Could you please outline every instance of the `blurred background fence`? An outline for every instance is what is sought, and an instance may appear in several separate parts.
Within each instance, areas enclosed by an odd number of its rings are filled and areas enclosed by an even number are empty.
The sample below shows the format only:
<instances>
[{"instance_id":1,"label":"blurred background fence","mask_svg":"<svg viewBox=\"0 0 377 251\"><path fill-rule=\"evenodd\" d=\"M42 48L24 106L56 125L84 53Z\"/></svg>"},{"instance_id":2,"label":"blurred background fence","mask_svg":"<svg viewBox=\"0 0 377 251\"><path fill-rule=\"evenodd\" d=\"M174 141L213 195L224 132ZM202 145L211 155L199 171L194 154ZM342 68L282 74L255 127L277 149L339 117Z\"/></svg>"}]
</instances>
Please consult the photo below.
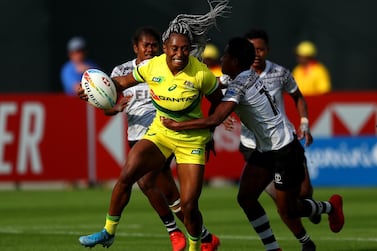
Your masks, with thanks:
<instances>
[{"instance_id":1,"label":"blurred background fence","mask_svg":"<svg viewBox=\"0 0 377 251\"><path fill-rule=\"evenodd\" d=\"M61 92L59 76L60 67L67 60L66 45L69 38L76 35L83 35L88 41L90 55L108 74L113 67L133 57L130 39L136 28L143 25L152 25L161 31L165 30L170 20L180 13L203 14L209 10L206 0L164 0L160 1L150 0L129 1L119 0L100 1L96 0L67 0L63 1L41 0L22 0L16 1L2 0L0 4L0 25L2 33L0 41L1 60L0 65L2 78L0 92ZM377 2L372 0L350 1L335 0L331 1L321 0L313 1L299 0L281 1L231 0L232 12L228 18L218 19L218 30L214 29L210 32L210 39L222 49L230 37L244 34L249 28L260 27L265 29L270 33L271 47L270 59L292 69L295 63L293 50L297 43L304 39L312 40L318 47L319 57L329 68L333 81L334 90L374 89L376 84L374 76L377 54L377 34L373 27L377 22L376 8Z\"/></svg>"},{"instance_id":2,"label":"blurred background fence","mask_svg":"<svg viewBox=\"0 0 377 251\"><path fill-rule=\"evenodd\" d=\"M110 117L104 115L102 111L84 103L76 97L68 97L62 94L45 94L35 95L15 94L13 95L0 95L0 182L17 183L33 181L57 181L76 182L80 181L91 184L116 179L123 163L127 158L125 119L121 115ZM307 97L312 131L315 140L313 145L306 149L310 174L314 185L321 186L377 186L377 147L376 134L377 112L377 92L336 92L317 97ZM217 155L211 157L206 167L205 176L206 182L220 179L237 182L243 167L243 160L238 151L240 127L238 123L233 131L226 131L222 125L217 128L214 135ZM287 112L297 127L298 117L292 101L287 100Z\"/></svg>"}]
</instances>

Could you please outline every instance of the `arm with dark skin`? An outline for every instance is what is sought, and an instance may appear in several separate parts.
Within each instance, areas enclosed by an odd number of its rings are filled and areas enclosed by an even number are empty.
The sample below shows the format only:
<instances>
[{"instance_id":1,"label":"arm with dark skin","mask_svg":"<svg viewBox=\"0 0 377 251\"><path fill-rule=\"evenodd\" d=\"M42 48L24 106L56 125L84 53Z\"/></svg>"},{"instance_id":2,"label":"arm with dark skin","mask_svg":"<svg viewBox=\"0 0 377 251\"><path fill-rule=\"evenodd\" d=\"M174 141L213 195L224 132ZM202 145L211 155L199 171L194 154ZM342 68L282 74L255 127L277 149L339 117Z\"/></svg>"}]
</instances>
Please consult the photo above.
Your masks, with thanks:
<instances>
[{"instance_id":1,"label":"arm with dark skin","mask_svg":"<svg viewBox=\"0 0 377 251\"><path fill-rule=\"evenodd\" d=\"M227 101L222 101L216 108L214 112L207 117L181 122L177 122L173 120L166 118L160 118L165 127L169 128L169 129L177 131L193 129L197 129L212 128L217 126L223 122L233 111L237 104L235 102Z\"/></svg>"},{"instance_id":2,"label":"arm with dark skin","mask_svg":"<svg viewBox=\"0 0 377 251\"><path fill-rule=\"evenodd\" d=\"M210 115L214 113L217 106L221 103L221 99L223 98L223 95L220 87L218 87L214 92L207 96L206 95L207 100L211 103L211 105L208 112L208 115Z\"/></svg>"},{"instance_id":3,"label":"arm with dark skin","mask_svg":"<svg viewBox=\"0 0 377 251\"><path fill-rule=\"evenodd\" d=\"M210 115L214 113L217 106L221 103L221 99L223 98L223 94L222 93L220 85L214 92L209 95L206 96L206 98L211 104L210 109L209 107L208 115ZM207 143L206 146L206 161L209 161L210 153L211 151L216 156L215 144L213 136L215 129L215 127L210 127L209 129L211 133L211 135L210 139Z\"/></svg>"},{"instance_id":4,"label":"arm with dark skin","mask_svg":"<svg viewBox=\"0 0 377 251\"><path fill-rule=\"evenodd\" d=\"M134 78L134 77L132 73L130 73L128 74L123 76L113 77L112 79L115 85L116 85L117 91L122 91L128 88L136 85L140 83Z\"/></svg>"},{"instance_id":5,"label":"arm with dark skin","mask_svg":"<svg viewBox=\"0 0 377 251\"><path fill-rule=\"evenodd\" d=\"M290 95L295 103L297 111L298 111L300 118L306 118L308 117L307 106L306 100L299 89L298 88L295 92L290 94ZM313 140L313 138L310 132L308 122L306 124L301 122L299 129L298 127L297 133L298 139L302 139L305 138L305 146L308 146L312 144Z\"/></svg>"},{"instance_id":6,"label":"arm with dark skin","mask_svg":"<svg viewBox=\"0 0 377 251\"><path fill-rule=\"evenodd\" d=\"M104 114L108 116L112 116L117 114L117 113L121 112L125 109L128 104L128 103L132 97L133 96L128 96L118 95L118 99L119 101L115 104L113 108L106 110L104 110Z\"/></svg>"}]
</instances>

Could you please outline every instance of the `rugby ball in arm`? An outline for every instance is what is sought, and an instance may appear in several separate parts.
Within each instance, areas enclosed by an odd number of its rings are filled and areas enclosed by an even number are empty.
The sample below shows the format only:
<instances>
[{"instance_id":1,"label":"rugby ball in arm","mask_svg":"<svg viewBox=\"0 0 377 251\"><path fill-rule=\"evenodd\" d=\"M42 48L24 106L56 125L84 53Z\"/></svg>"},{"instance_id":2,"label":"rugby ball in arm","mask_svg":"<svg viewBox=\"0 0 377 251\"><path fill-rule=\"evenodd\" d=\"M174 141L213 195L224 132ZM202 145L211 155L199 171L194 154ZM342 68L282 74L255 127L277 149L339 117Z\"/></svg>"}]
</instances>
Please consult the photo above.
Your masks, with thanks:
<instances>
[{"instance_id":1,"label":"rugby ball in arm","mask_svg":"<svg viewBox=\"0 0 377 251\"><path fill-rule=\"evenodd\" d=\"M92 105L100 109L110 109L116 104L117 98L117 91L115 85L109 76L105 73L97 69L88 69L83 73L81 81L81 85L88 97L88 102Z\"/></svg>"}]
</instances>

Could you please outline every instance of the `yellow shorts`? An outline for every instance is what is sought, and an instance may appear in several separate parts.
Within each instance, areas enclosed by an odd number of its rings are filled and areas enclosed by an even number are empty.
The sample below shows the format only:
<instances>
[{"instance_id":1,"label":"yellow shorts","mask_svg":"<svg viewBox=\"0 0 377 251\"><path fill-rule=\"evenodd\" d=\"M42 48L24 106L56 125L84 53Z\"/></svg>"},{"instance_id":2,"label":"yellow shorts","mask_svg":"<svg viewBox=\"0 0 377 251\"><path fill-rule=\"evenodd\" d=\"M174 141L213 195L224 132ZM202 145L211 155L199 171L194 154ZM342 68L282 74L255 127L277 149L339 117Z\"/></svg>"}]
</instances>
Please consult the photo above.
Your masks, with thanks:
<instances>
[{"instance_id":1,"label":"yellow shorts","mask_svg":"<svg viewBox=\"0 0 377 251\"><path fill-rule=\"evenodd\" d=\"M205 144L209 141L210 137L209 130L205 129L193 130L187 130L178 132L168 129L162 125L159 119L155 119L146 133L143 138L153 142L160 150L167 159L173 152L175 156L177 164L196 164L205 165Z\"/></svg>"}]
</instances>

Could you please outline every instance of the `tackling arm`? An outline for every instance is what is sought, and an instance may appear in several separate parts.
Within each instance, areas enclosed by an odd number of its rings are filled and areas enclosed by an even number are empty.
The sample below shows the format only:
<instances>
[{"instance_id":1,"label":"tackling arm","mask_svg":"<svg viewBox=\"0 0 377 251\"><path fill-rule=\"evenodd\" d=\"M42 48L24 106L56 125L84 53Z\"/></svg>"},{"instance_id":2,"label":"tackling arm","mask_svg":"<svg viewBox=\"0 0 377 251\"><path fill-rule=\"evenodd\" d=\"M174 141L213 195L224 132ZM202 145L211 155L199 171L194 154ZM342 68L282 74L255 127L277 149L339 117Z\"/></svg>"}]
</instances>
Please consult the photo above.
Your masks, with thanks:
<instances>
[{"instance_id":1,"label":"tackling arm","mask_svg":"<svg viewBox=\"0 0 377 251\"><path fill-rule=\"evenodd\" d=\"M214 113L217 106L221 103L221 99L223 98L223 95L220 87L218 87L214 92L207 96L206 97L211 104L210 108L208 112L208 115L210 115ZM214 127L209 129L211 129L211 131L214 131L215 128Z\"/></svg>"},{"instance_id":2,"label":"tackling arm","mask_svg":"<svg viewBox=\"0 0 377 251\"><path fill-rule=\"evenodd\" d=\"M168 128L172 130L178 131L192 129L197 129L210 128L215 127L222 123L232 112L237 104L235 102L227 101L223 101L217 106L215 111L210 116L203 118L195 119L187 121L179 122L166 118L161 117L162 124Z\"/></svg>"}]
</instances>

